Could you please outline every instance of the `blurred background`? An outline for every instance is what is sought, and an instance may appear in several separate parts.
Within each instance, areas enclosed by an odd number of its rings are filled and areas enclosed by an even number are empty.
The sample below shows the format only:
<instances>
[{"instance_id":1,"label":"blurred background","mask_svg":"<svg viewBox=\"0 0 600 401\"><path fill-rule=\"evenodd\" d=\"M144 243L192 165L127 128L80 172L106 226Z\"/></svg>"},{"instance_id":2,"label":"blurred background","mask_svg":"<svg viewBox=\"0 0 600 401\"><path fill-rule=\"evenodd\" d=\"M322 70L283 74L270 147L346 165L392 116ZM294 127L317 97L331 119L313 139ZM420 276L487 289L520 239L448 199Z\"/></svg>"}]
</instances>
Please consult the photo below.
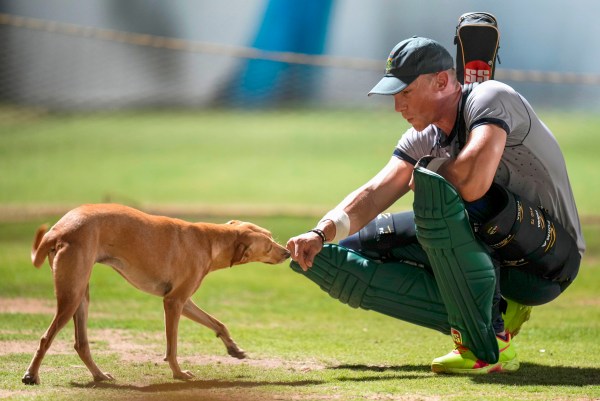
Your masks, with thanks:
<instances>
[{"instance_id":1,"label":"blurred background","mask_svg":"<svg viewBox=\"0 0 600 401\"><path fill-rule=\"evenodd\" d=\"M501 45L495 77L513 86L550 119L563 120L564 112L594 116L600 109L600 26L584 20L600 11L600 3L594 0L580 0L558 8L545 1L399 0L127 0L0 0L0 149L1 154L0 203L11 205L116 201L127 203L180 203L280 205L313 204L317 213L330 207L376 172L388 159L398 138L407 127L393 109L391 98L365 95L382 76L388 52L397 42L414 34L438 40L455 56L454 34L459 15L471 11L487 11L498 17ZM50 141L67 149L64 154L39 141ZM347 163L326 164L332 152ZM268 170L262 182L243 182ZM146 151L149 159L135 163L131 161ZM341 177L332 187L326 175ZM585 195L586 188L576 182L576 190ZM146 149L143 144L153 143L156 149ZM82 142L87 134L96 141ZM368 156L355 158L362 149ZM274 157L271 163L259 162Z\"/></svg>"},{"instance_id":2,"label":"blurred background","mask_svg":"<svg viewBox=\"0 0 600 401\"><path fill-rule=\"evenodd\" d=\"M391 48L402 39L414 35L431 37L442 43L455 55L453 36L458 17L466 11L487 11L497 16L501 33L500 63L497 76L525 94L537 106L598 109L600 105L597 87L600 61L600 28L598 24L582 23L584 16L598 14L600 4L593 0L572 1L568 7L551 7L544 0L520 1L419 0L415 1L381 0L366 1L354 0L127 0L1 0L0 12L4 14L0 28L2 51L0 58L0 98L2 102L65 111L149 107L279 107L283 105L375 107L382 99L366 99L365 95L383 72L385 60ZM291 56L287 53L323 55L316 59L289 58L294 62L286 63L262 58ZM261 50L286 54L261 54ZM547 73L532 75L531 71Z\"/></svg>"}]
</instances>

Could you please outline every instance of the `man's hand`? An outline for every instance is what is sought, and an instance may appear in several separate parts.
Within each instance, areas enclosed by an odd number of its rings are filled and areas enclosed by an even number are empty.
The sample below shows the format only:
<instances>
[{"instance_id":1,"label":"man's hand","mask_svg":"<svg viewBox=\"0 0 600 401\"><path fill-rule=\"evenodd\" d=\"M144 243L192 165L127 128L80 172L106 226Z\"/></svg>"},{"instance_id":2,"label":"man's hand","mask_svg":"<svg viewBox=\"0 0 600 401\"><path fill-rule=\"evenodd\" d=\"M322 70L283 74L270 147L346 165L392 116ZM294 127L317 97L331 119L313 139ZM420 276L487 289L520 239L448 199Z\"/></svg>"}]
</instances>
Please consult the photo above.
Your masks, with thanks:
<instances>
[{"instance_id":1,"label":"man's hand","mask_svg":"<svg viewBox=\"0 0 600 401\"><path fill-rule=\"evenodd\" d=\"M323 240L316 232L308 232L291 238L286 245L291 254L291 258L299 264L301 268L305 271L312 267L314 257L323 249Z\"/></svg>"}]
</instances>

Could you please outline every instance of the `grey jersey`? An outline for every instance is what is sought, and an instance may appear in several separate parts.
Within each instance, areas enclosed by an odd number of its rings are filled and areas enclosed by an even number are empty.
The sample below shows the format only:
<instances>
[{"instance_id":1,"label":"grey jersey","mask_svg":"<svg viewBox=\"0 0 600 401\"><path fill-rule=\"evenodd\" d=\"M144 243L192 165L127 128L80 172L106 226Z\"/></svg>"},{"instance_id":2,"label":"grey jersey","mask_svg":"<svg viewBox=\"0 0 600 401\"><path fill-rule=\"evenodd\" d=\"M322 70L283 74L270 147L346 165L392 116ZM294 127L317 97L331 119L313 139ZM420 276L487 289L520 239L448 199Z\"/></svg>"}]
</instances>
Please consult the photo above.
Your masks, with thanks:
<instances>
[{"instance_id":1,"label":"grey jersey","mask_svg":"<svg viewBox=\"0 0 600 401\"><path fill-rule=\"evenodd\" d=\"M528 102L510 86L496 81L487 81L474 87L467 98L463 112L465 124L469 132L481 124L496 124L506 131L507 139L505 147L494 181L516 194L548 210L566 229L575 238L581 256L585 250L585 246L578 214L562 153L555 138L551 132L537 116ZM413 164L424 155L432 155L438 157L456 157L460 150L457 137L449 139L439 128L432 125L419 133L411 127L401 138L394 153L398 157Z\"/></svg>"}]
</instances>

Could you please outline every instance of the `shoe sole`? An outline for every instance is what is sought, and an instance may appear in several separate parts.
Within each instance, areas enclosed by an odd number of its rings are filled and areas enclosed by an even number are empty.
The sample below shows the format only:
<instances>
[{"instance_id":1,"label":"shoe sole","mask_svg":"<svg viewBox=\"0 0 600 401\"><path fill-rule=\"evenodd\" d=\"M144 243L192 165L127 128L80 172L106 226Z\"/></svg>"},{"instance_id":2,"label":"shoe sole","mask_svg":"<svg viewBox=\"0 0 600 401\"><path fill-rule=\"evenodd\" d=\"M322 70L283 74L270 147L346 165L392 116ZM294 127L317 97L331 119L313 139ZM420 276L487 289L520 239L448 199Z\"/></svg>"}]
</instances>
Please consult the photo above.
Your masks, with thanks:
<instances>
[{"instance_id":1,"label":"shoe sole","mask_svg":"<svg viewBox=\"0 0 600 401\"><path fill-rule=\"evenodd\" d=\"M441 364L432 364L431 367L432 372L438 374L454 374L477 375L481 375L493 373L511 373L515 372L519 369L520 365L519 361L516 358L509 361L503 362L499 362L495 364L476 369L468 369L452 368L448 368Z\"/></svg>"}]
</instances>

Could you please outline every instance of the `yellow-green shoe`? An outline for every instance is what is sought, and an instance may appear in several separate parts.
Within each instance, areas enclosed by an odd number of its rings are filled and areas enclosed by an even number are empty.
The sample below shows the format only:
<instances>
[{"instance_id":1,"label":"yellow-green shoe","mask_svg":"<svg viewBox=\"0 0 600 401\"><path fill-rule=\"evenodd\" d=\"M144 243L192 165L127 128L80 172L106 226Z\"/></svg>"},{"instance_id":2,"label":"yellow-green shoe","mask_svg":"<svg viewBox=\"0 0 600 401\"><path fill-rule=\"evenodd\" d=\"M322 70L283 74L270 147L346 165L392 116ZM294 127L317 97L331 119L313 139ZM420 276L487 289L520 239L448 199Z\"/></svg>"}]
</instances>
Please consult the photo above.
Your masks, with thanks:
<instances>
[{"instance_id":1,"label":"yellow-green shoe","mask_svg":"<svg viewBox=\"0 0 600 401\"><path fill-rule=\"evenodd\" d=\"M519 333L522 325L529 320L531 313L533 307L520 304L514 301L508 300L510 299L505 299L507 303L506 312L502 314L505 330L510 333L513 338Z\"/></svg>"},{"instance_id":2,"label":"yellow-green shoe","mask_svg":"<svg viewBox=\"0 0 600 401\"><path fill-rule=\"evenodd\" d=\"M451 352L444 356L434 359L432 363L431 368L434 373L461 374L486 374L496 372L516 372L519 368L519 364L516 352L512 343L510 334L507 334L507 340L497 337L498 345L500 353L498 362L494 364L490 364L478 359L469 349L460 344L456 344L456 348Z\"/></svg>"}]
</instances>

